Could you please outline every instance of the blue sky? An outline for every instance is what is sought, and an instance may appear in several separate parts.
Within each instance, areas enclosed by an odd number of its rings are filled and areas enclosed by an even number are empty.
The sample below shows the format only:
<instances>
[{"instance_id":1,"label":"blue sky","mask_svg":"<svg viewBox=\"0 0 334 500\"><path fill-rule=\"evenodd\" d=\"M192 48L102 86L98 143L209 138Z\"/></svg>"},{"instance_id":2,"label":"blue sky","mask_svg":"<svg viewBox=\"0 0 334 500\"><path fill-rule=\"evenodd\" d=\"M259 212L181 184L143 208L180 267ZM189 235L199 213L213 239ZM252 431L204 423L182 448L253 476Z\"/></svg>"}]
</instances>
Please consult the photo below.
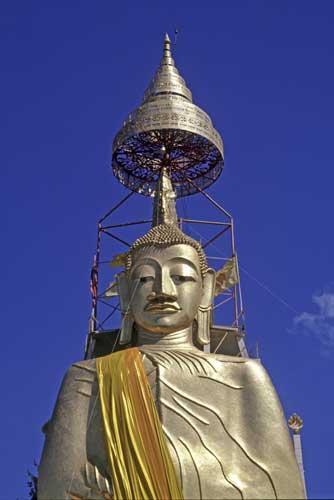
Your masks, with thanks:
<instances>
[{"instance_id":1,"label":"blue sky","mask_svg":"<svg viewBox=\"0 0 334 500\"><path fill-rule=\"evenodd\" d=\"M82 358L89 313L89 273L95 246L97 220L125 193L110 172L111 141L125 117L137 105L159 62L164 32L180 28L174 53L177 65L193 93L194 101L209 113L224 138L226 151L224 173L210 191L234 216L247 320L247 342L252 350L258 341L261 357L279 393L287 416L296 411L303 417L305 426L302 435L308 494L312 498L333 498L332 465L334 404L332 394L334 351L334 282L332 262L334 239L332 228L333 200L334 53L333 3L329 1L224 1L199 4L192 2L114 2L14 1L1 3L1 139L2 288L2 351L1 372L3 409L0 414L2 452L0 462L3 475L0 497L7 500L27 496L25 471L40 457L43 440L40 426L50 417L62 376L70 364ZM138 204L149 210L149 201L138 197ZM122 217L133 217L133 212L123 211ZM202 216L208 215L203 204Z\"/></svg>"}]
</instances>

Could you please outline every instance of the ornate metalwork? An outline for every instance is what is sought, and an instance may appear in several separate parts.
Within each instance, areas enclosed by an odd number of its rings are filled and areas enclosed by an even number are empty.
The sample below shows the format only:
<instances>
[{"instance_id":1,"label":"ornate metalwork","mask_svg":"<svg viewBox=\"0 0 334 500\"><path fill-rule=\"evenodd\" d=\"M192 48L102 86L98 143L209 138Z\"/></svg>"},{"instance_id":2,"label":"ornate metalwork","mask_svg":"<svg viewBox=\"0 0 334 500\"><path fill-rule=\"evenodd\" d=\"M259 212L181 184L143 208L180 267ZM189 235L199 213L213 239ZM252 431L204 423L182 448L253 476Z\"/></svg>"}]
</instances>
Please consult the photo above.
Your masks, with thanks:
<instances>
[{"instance_id":1,"label":"ornate metalwork","mask_svg":"<svg viewBox=\"0 0 334 500\"><path fill-rule=\"evenodd\" d=\"M294 434L299 434L301 429L303 428L303 422L302 418L295 413L293 414L292 414L288 420L288 424L290 429L292 430Z\"/></svg>"},{"instance_id":2,"label":"ornate metalwork","mask_svg":"<svg viewBox=\"0 0 334 500\"><path fill-rule=\"evenodd\" d=\"M219 134L213 127L210 117L202 110L192 103L191 93L177 69L171 55L169 37L165 36L164 51L159 69L145 93L142 105L129 115L114 140L112 166L114 174L120 182L131 190L147 196L154 195L160 169L164 167L169 170L172 183L177 196L186 196L207 188L219 177L224 164L223 143Z\"/></svg>"}]
</instances>

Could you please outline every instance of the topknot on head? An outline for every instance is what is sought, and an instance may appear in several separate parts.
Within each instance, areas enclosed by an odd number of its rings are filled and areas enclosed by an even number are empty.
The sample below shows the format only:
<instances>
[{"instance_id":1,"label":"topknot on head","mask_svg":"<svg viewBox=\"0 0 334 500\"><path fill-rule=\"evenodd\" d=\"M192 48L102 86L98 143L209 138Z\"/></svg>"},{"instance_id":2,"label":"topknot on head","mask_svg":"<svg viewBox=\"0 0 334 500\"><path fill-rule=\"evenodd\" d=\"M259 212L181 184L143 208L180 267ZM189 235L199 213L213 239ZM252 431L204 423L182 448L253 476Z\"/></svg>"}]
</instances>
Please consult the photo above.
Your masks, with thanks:
<instances>
[{"instance_id":1,"label":"topknot on head","mask_svg":"<svg viewBox=\"0 0 334 500\"><path fill-rule=\"evenodd\" d=\"M201 244L184 233L174 224L161 224L152 228L144 235L136 240L133 244L127 256L126 267L127 273L130 269L132 264L134 252L142 248L149 247L155 247L166 248L173 245L184 244L191 246L197 251L199 258L202 277L206 274L208 267L207 260Z\"/></svg>"}]
</instances>

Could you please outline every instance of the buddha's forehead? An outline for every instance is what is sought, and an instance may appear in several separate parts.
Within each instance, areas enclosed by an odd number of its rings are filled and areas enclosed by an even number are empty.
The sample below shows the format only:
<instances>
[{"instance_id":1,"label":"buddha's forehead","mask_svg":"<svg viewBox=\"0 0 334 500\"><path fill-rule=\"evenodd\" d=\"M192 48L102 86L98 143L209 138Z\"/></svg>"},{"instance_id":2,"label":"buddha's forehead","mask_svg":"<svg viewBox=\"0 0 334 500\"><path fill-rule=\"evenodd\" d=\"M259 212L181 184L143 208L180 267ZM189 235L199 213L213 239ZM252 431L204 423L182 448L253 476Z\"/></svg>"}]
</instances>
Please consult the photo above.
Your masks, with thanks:
<instances>
[{"instance_id":1,"label":"buddha's forehead","mask_svg":"<svg viewBox=\"0 0 334 500\"><path fill-rule=\"evenodd\" d=\"M139 265L140 263L155 262L161 266L162 265L170 264L180 262L185 263L189 262L192 267L196 267L200 274L200 262L198 254L195 248L190 245L184 244L177 244L166 247L150 245L136 250L132 256L132 267Z\"/></svg>"}]
</instances>

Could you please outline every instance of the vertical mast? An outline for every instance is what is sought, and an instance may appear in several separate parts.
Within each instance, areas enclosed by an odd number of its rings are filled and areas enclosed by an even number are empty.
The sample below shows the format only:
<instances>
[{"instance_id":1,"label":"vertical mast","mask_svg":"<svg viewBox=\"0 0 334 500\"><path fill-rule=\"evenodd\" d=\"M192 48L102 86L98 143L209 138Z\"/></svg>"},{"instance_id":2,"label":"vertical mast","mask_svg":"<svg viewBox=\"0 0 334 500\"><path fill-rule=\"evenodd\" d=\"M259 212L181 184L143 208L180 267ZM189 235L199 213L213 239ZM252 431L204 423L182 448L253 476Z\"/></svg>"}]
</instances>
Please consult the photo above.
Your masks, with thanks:
<instances>
[{"instance_id":1,"label":"vertical mast","mask_svg":"<svg viewBox=\"0 0 334 500\"><path fill-rule=\"evenodd\" d=\"M303 420L295 412L288 420L288 424L293 433L293 442L295 453L296 458L300 473L303 485L306 499L307 497L305 479L302 450L300 430L302 429L303 425Z\"/></svg>"},{"instance_id":2,"label":"vertical mast","mask_svg":"<svg viewBox=\"0 0 334 500\"><path fill-rule=\"evenodd\" d=\"M160 172L160 176L157 185L155 193L153 208L153 216L152 227L156 226L160 224L177 224L176 204L175 201L176 196L172 186L172 184L167 172L167 168L163 167Z\"/></svg>"}]
</instances>

